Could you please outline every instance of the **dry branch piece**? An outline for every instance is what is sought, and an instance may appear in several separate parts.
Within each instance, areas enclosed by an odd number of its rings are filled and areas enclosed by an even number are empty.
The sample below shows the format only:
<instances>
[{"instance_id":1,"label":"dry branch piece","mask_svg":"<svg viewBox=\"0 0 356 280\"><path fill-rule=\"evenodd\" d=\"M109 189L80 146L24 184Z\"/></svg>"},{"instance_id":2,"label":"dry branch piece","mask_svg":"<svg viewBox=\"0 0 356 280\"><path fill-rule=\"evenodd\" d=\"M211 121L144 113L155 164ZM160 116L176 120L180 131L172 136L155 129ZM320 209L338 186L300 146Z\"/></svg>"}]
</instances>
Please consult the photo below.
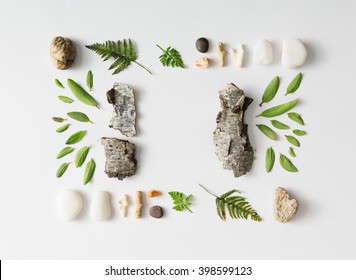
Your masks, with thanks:
<instances>
[{"instance_id":1,"label":"dry branch piece","mask_svg":"<svg viewBox=\"0 0 356 280\"><path fill-rule=\"evenodd\" d=\"M253 161L254 153L249 141L248 134L248 126L244 122L244 113L253 100L250 98L245 96L243 91L231 83L223 90L219 92L220 99L222 110L218 113L216 121L217 123L217 127L213 135L214 143L216 147L216 153L220 161L222 161L224 169L233 170L234 176L238 177L243 175L250 171Z\"/></svg>"},{"instance_id":2,"label":"dry branch piece","mask_svg":"<svg viewBox=\"0 0 356 280\"><path fill-rule=\"evenodd\" d=\"M278 187L275 191L273 195L274 215L275 219L281 223L285 223L291 220L295 215L298 209L298 204L297 200L291 197L290 196L284 188L280 187Z\"/></svg>"},{"instance_id":3,"label":"dry branch piece","mask_svg":"<svg viewBox=\"0 0 356 280\"><path fill-rule=\"evenodd\" d=\"M136 219L141 218L142 214L143 203L142 200L142 192L140 191L136 191L136 202L135 217L138 218Z\"/></svg>"},{"instance_id":4,"label":"dry branch piece","mask_svg":"<svg viewBox=\"0 0 356 280\"><path fill-rule=\"evenodd\" d=\"M224 46L222 42L218 42L218 47L217 45L218 49L219 61L219 66L223 67L225 64L225 57L227 53L227 52L224 48Z\"/></svg>"},{"instance_id":5,"label":"dry branch piece","mask_svg":"<svg viewBox=\"0 0 356 280\"><path fill-rule=\"evenodd\" d=\"M232 56L236 62L236 65L241 68L242 66L243 68L244 56L244 49L242 44L241 44L239 45L238 45L237 49L232 49Z\"/></svg>"},{"instance_id":6,"label":"dry branch piece","mask_svg":"<svg viewBox=\"0 0 356 280\"><path fill-rule=\"evenodd\" d=\"M63 70L70 68L74 61L76 56L76 51L75 47L73 43L70 39L62 37L56 37L52 39L50 50L50 54L54 67L58 69Z\"/></svg>"},{"instance_id":7,"label":"dry branch piece","mask_svg":"<svg viewBox=\"0 0 356 280\"><path fill-rule=\"evenodd\" d=\"M124 135L130 137L134 136L136 133L135 125L136 123L136 119L135 98L133 89L129 86L121 83L115 83L112 89L107 92L107 99L109 103L113 105L114 109L112 118L110 122L109 127L120 131Z\"/></svg>"},{"instance_id":8,"label":"dry branch piece","mask_svg":"<svg viewBox=\"0 0 356 280\"><path fill-rule=\"evenodd\" d=\"M129 205L128 196L126 194L121 197L121 198L118 202L119 210L120 208L120 213L122 217L126 217L127 215L127 210Z\"/></svg>"},{"instance_id":9,"label":"dry branch piece","mask_svg":"<svg viewBox=\"0 0 356 280\"><path fill-rule=\"evenodd\" d=\"M136 171L136 166L137 162L135 158L135 145L126 140L122 140L115 138L102 137L101 140L102 145L104 146L106 159L105 168L105 172L109 178L117 177L120 181L127 177L134 175Z\"/></svg>"}]
</instances>

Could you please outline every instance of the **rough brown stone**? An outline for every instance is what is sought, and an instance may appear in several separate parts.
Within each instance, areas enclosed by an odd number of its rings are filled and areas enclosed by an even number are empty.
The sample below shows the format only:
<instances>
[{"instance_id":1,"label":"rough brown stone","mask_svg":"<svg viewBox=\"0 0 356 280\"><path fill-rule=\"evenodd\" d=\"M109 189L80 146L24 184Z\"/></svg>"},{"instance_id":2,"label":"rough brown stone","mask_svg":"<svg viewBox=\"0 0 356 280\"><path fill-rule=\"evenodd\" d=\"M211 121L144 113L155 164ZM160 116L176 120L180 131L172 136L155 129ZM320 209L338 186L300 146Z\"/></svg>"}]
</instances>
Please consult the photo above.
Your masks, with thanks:
<instances>
[{"instance_id":1,"label":"rough brown stone","mask_svg":"<svg viewBox=\"0 0 356 280\"><path fill-rule=\"evenodd\" d=\"M59 36L52 39L50 50L50 54L54 67L58 69L63 70L70 68L74 61L76 56L76 51L75 47L73 43L70 39L62 37Z\"/></svg>"}]
</instances>

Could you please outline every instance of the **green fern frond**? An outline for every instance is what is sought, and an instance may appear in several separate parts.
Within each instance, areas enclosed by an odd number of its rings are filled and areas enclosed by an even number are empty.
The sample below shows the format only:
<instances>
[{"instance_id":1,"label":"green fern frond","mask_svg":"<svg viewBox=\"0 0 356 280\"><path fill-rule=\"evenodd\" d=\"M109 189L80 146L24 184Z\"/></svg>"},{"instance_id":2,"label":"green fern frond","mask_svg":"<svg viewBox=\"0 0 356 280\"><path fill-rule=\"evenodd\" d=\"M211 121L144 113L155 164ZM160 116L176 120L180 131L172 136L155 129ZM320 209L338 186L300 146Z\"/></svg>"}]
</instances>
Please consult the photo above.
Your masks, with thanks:
<instances>
[{"instance_id":1,"label":"green fern frond","mask_svg":"<svg viewBox=\"0 0 356 280\"><path fill-rule=\"evenodd\" d=\"M93 51L97 54L105 61L109 60L111 58L116 59L109 68L109 70L115 69L112 75L120 73L123 70L127 68L130 64L132 62L142 67L151 74L152 74L148 69L136 61L137 55L134 44L130 39L125 39L121 41L119 39L117 42L111 41L107 41L104 43L97 43L90 45L88 45L85 47Z\"/></svg>"},{"instance_id":2,"label":"green fern frond","mask_svg":"<svg viewBox=\"0 0 356 280\"><path fill-rule=\"evenodd\" d=\"M166 49L164 49L158 45L155 45L160 49L161 49L163 53L159 58L163 66L178 67L185 68L185 66L180 54L177 50L171 47L169 47Z\"/></svg>"}]
</instances>

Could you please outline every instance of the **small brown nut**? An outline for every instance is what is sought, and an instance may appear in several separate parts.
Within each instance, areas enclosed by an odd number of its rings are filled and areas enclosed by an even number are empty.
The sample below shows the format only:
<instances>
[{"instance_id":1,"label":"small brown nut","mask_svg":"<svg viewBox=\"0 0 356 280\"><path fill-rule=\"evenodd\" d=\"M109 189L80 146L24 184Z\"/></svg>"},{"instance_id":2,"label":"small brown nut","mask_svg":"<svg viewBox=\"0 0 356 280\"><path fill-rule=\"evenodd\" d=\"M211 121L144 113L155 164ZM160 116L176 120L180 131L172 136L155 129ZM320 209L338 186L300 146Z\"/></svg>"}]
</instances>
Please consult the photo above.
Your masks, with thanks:
<instances>
[{"instance_id":1,"label":"small brown nut","mask_svg":"<svg viewBox=\"0 0 356 280\"><path fill-rule=\"evenodd\" d=\"M149 190L147 193L150 198L159 196L160 194L161 196L161 192L157 190L151 189L153 190Z\"/></svg>"}]
</instances>

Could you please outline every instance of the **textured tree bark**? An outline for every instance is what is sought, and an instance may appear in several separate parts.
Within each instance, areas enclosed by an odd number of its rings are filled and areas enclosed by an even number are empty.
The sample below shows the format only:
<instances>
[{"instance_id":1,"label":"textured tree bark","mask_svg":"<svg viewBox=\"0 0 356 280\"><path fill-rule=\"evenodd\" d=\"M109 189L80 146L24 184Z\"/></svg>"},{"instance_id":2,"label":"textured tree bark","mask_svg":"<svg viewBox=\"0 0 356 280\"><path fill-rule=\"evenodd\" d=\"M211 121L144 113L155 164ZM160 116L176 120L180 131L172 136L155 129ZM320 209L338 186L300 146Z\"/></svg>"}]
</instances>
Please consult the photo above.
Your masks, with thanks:
<instances>
[{"instance_id":1,"label":"textured tree bark","mask_svg":"<svg viewBox=\"0 0 356 280\"><path fill-rule=\"evenodd\" d=\"M218 114L216 119L217 125L213 135L214 143L216 147L216 153L220 161L223 161L223 169L232 170L235 177L239 177L250 171L254 157L254 151L250 144L248 134L248 127L244 122L244 113L249 105L252 103L253 99L245 96L243 91L233 84L231 83L223 90L219 91L219 95L222 109Z\"/></svg>"},{"instance_id":2,"label":"textured tree bark","mask_svg":"<svg viewBox=\"0 0 356 280\"><path fill-rule=\"evenodd\" d=\"M100 139L103 146L104 146L106 159L105 168L105 172L109 178L117 177L120 181L127 177L134 175L136 171L137 165L136 167L137 162L135 158L135 145L126 140L122 140L114 138L108 138L104 137Z\"/></svg>"}]
</instances>

